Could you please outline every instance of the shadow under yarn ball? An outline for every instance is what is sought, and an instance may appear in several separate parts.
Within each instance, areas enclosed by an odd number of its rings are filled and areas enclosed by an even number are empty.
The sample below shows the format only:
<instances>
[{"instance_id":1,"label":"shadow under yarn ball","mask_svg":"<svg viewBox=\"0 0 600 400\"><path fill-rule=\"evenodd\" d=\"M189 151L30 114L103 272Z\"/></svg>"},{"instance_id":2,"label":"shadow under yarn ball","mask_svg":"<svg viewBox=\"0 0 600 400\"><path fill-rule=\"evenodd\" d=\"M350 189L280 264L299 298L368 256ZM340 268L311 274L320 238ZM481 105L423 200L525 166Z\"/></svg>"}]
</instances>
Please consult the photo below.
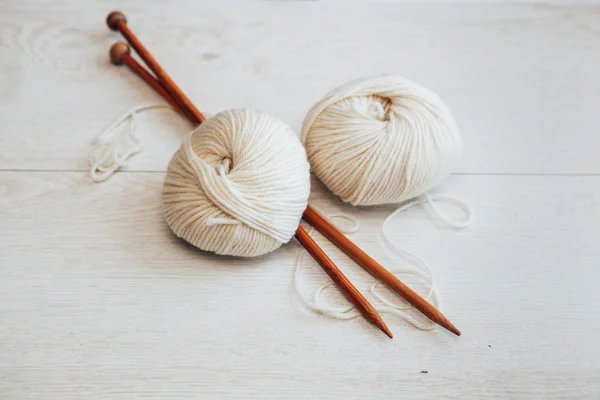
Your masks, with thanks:
<instances>
[{"instance_id":1,"label":"shadow under yarn ball","mask_svg":"<svg viewBox=\"0 0 600 400\"><path fill-rule=\"evenodd\" d=\"M462 155L462 143L457 126L449 110L437 94L405 78L397 76L383 76L375 78L356 80L336 88L311 108L303 123L302 138L312 170L327 187L344 201L356 205L375 205L401 202L424 193L449 174Z\"/></svg>"},{"instance_id":2,"label":"shadow under yarn ball","mask_svg":"<svg viewBox=\"0 0 600 400\"><path fill-rule=\"evenodd\" d=\"M245 109L237 109L222 112L204 122L184 139L182 146L173 156L168 167L163 188L164 215L168 224L176 235L199 248L219 254L249 257L261 255L274 250L291 239L298 226L303 212L307 206L310 189L310 171L305 151L297 137L288 126L268 114Z\"/></svg>"}]
</instances>

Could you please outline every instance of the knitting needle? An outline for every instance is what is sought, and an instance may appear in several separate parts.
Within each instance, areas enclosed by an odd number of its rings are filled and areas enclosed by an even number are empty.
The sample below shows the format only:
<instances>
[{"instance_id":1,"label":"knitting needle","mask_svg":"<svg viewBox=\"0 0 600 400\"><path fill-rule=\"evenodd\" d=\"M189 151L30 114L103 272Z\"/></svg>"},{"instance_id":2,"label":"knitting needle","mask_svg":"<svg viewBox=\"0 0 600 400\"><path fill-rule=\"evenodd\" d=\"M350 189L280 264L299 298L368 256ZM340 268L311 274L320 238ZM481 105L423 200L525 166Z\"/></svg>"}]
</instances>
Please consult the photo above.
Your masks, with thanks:
<instances>
[{"instance_id":1,"label":"knitting needle","mask_svg":"<svg viewBox=\"0 0 600 400\"><path fill-rule=\"evenodd\" d=\"M110 29L120 32L134 49L162 84L173 100L175 100L188 115L190 117L194 117L200 121L204 121L205 117L192 103L160 66L154 58L146 49L143 45L127 26L127 20L124 14L118 11L112 11L107 17L106 22Z\"/></svg>"},{"instance_id":2,"label":"knitting needle","mask_svg":"<svg viewBox=\"0 0 600 400\"><path fill-rule=\"evenodd\" d=\"M375 309L310 236L300 225L297 229L295 236L298 241L336 284L338 285L343 293L354 305L365 318L376 326L388 336L393 339L393 335L381 317ZM157 91L159 95L171 103L174 101L171 94L181 90L169 90L169 85L175 85L175 82L168 83L159 81L151 75L131 57L127 44L120 42L113 45L109 53L112 61L115 65L126 64L135 73ZM202 123L205 117L195 108L188 113L183 113L192 123L197 124ZM160 68L156 60L155 65ZM123 46L127 46L126 50Z\"/></svg>"},{"instance_id":3,"label":"knitting needle","mask_svg":"<svg viewBox=\"0 0 600 400\"><path fill-rule=\"evenodd\" d=\"M184 116L188 115L184 112L180 105L175 102L168 93L162 84L142 67L130 54L130 48L126 43L118 42L113 45L110 49L109 54L112 64L119 65L125 64L148 84L164 99L173 107ZM199 121L194 121L195 124L199 124Z\"/></svg>"},{"instance_id":4,"label":"knitting needle","mask_svg":"<svg viewBox=\"0 0 600 400\"><path fill-rule=\"evenodd\" d=\"M460 331L438 310L432 305L406 285L372 258L324 219L318 215L315 211L308 207L304 214L303 218L312 225L353 259L368 271L375 277L380 280L428 318L456 335L460 336ZM126 20L125 16L119 12L112 12L107 18L107 24L112 25L116 19L120 24L125 25L121 22ZM131 68L152 86L155 79L149 75L146 78L135 69ZM197 120L202 116L197 109L194 108L191 113ZM149 55L148 51L141 44L137 38L135 39L144 53ZM125 26L129 35L135 38L134 34ZM152 58L156 66L162 71L156 61ZM144 68L138 65L142 70ZM160 72L165 75L166 73Z\"/></svg>"}]
</instances>

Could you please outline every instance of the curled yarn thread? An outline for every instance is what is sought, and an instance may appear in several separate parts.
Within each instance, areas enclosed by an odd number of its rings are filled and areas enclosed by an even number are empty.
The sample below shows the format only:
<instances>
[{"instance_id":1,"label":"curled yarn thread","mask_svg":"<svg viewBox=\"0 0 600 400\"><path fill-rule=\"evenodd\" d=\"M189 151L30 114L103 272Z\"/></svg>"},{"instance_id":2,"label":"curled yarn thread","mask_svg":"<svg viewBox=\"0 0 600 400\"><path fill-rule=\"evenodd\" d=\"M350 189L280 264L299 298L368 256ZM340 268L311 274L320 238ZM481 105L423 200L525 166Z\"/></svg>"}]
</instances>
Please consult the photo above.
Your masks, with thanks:
<instances>
[{"instance_id":1,"label":"curled yarn thread","mask_svg":"<svg viewBox=\"0 0 600 400\"><path fill-rule=\"evenodd\" d=\"M169 109L174 110L171 106L163 104L156 104L152 105L140 105L133 108L121 116L110 126L98 136L95 139L92 143L93 147L88 159L90 176L93 181L98 182L102 182L110 178L119 169L127 166L128 160L143 149L141 142L136 136L135 132L137 121L137 116L146 111L160 109ZM130 120L129 130L124 131L117 131L120 125L128 120Z\"/></svg>"},{"instance_id":2,"label":"curled yarn thread","mask_svg":"<svg viewBox=\"0 0 600 400\"><path fill-rule=\"evenodd\" d=\"M395 256L413 263L403 268L394 268L389 271L399 277L407 276L418 279L425 287L427 292L423 297L436 308L441 309L441 304L435 283L431 266L420 257L397 246L390 238L386 230L391 221L400 213L410 208L424 203L429 206L427 210L431 216L440 220L450 227L457 229L462 229L471 223L473 216L472 210L467 203L462 200L452 196L441 195L431 196L425 193L421 196L405 203L385 218L381 228L381 234L384 244ZM294 276L294 286L297 293L307 307L312 310L334 319L347 320L356 318L361 315L352 304L339 307L329 305L323 299L323 293L335 284L331 282L322 285L310 296L303 292L300 281L302 261L306 252L302 249L298 254ZM408 311L413 307L401 299L401 304L394 304L381 295L377 289L383 283L378 280L370 285L369 292L381 304L373 305L378 312L391 314L403 319L415 327L422 330L431 330L435 328L436 324L424 318L416 318ZM452 220L441 212L435 202L444 201L454 204L463 210L466 216L464 220ZM346 214L331 214L327 218L331 220L341 218L354 223L352 228L344 230L346 234L356 232L360 225L356 219ZM312 233L313 227L308 232Z\"/></svg>"},{"instance_id":3,"label":"curled yarn thread","mask_svg":"<svg viewBox=\"0 0 600 400\"><path fill-rule=\"evenodd\" d=\"M375 205L402 202L425 193L449 173L462 154L462 143L457 126L449 110L437 94L405 78L398 76L384 76L375 78L356 80L336 88L311 108L304 120L302 130L302 138L312 170L327 187L344 201L356 205Z\"/></svg>"}]
</instances>

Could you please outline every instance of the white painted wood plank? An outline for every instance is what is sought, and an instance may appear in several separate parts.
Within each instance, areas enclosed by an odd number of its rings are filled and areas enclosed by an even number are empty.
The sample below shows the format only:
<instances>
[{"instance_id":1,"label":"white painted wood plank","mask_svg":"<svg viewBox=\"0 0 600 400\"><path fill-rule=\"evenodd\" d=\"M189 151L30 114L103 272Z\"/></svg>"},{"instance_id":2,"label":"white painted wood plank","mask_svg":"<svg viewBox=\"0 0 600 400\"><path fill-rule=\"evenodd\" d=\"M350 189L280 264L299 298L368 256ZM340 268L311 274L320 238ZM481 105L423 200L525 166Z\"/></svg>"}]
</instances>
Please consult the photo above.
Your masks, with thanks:
<instances>
[{"instance_id":1,"label":"white painted wood plank","mask_svg":"<svg viewBox=\"0 0 600 400\"><path fill-rule=\"evenodd\" d=\"M293 242L267 256L249 260L214 256L197 250L175 239L162 219L160 201L162 173L121 173L103 185L92 184L82 173L0 172L0 391L2 399L83 399L178 398L289 399L312 397L321 399L404 398L587 399L600 397L600 347L595 337L600 328L600 268L600 177L453 177L440 191L471 199L477 215L473 226L458 232L437 227L421 209L412 209L399 217L391 231L396 242L427 259L434 267L445 306L445 312L464 333L460 339L440 331L421 332L392 317L383 315L396 336L393 342L360 319L352 322L332 321L309 312L300 303L292 288L293 265L299 246ZM377 228L393 207L352 208L331 197L315 181L313 203L328 212L345 211L358 217L363 226L353 239L389 267L397 264L384 255ZM326 243L325 248L364 292L372 279ZM328 279L318 268L307 263L302 282L307 291Z\"/></svg>"},{"instance_id":2,"label":"white painted wood plank","mask_svg":"<svg viewBox=\"0 0 600 400\"><path fill-rule=\"evenodd\" d=\"M168 5L150 2L88 3L51 1L47 2L9 2L0 14L0 116L3 126L0 136L0 169L85 169L89 141L130 107L140 103L157 102L157 97L127 70L111 66L106 58L109 45L122 38L105 27L103 18L112 7L122 7L129 17L132 28L199 107L211 114L226 108L246 106L271 112L298 130L306 110L320 97L336 85L358 77L387 73L401 73L439 92L454 112L465 138L465 160L457 171L469 173L599 173L600 121L596 114L600 103L600 5L573 6L458 3L454 4L378 3L268 2L261 3L177 2ZM164 113L150 117L139 129L147 150L130 164L133 170L163 170L188 126L177 117L166 117Z\"/></svg>"}]
</instances>

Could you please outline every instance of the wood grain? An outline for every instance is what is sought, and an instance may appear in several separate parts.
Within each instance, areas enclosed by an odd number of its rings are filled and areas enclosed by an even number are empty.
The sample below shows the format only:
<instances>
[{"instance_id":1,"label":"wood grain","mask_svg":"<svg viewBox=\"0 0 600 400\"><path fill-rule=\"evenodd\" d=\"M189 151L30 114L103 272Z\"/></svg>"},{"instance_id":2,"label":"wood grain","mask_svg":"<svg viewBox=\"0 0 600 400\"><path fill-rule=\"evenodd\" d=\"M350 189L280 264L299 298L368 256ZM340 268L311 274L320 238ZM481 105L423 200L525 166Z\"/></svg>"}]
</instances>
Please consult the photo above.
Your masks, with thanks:
<instances>
[{"instance_id":1,"label":"wood grain","mask_svg":"<svg viewBox=\"0 0 600 400\"><path fill-rule=\"evenodd\" d=\"M368 2L345 3L309 2L170 2L169 7L153 2L123 1L118 3L6 1L0 7L0 281L0 399L294 399L301 398L338 399L600 399L600 347L595 337L600 328L600 178L598 109L600 105L600 5L583 5ZM403 74L439 92L454 112L465 141L465 159L458 172L438 191L467 198L475 210L475 224L459 233L439 226L418 207L399 215L390 230L395 242L423 257L433 266L446 313L463 332L459 339L441 331L422 332L393 317L385 318L397 339L374 335L367 321L335 322L306 310L292 289L293 268L300 246L293 242L268 255L254 259L225 258L203 253L175 238L163 221L159 195L167 162L190 125L169 111L145 114L138 123L145 150L123 171L101 186L90 182L84 173L90 140L126 110L137 104L159 102L159 98L129 71L111 66L105 53L119 37L105 28L105 13L121 6L140 36L200 109L213 112L244 106L271 112L298 130L307 109L330 88L354 78L388 72ZM379 238L380 224L393 207L352 208L339 202L314 180L311 203L326 213L345 212L358 218L362 228L351 238L386 267L404 266L385 252ZM373 278L317 233L314 238L366 296ZM308 294L329 279L307 256L301 274L301 286ZM345 301L334 289L324 294L332 304ZM402 275L402 280L421 293L419 283Z\"/></svg>"},{"instance_id":2,"label":"wood grain","mask_svg":"<svg viewBox=\"0 0 600 400\"><path fill-rule=\"evenodd\" d=\"M167 7L138 1L119 3L135 30L199 109L214 113L234 106L265 110L284 120L298 132L304 115L311 105L336 85L358 77L389 73L399 73L437 91L452 109L465 139L465 157L459 173L523 173L600 174L600 162L595 150L600 147L600 119L594 118L600 99L600 5L561 6L457 3L430 4L383 2L363 2L340 5L317 2L242 2L236 3L180 1ZM85 170L89 141L126 110L140 103L161 101L125 70L117 70L106 60L106 51L120 35L107 29L103 20L114 4L95 3L82 6L74 0L41 2L10 2L7 11L0 13L0 94L0 116L4 133L0 137L0 164L3 168ZM131 162L131 170L164 170L188 125L148 116L148 123L140 126L146 151ZM50 99L38 93L60 94ZM76 19L65 17L77 9Z\"/></svg>"},{"instance_id":3,"label":"wood grain","mask_svg":"<svg viewBox=\"0 0 600 400\"><path fill-rule=\"evenodd\" d=\"M294 259L301 246L292 243L269 255L253 259L224 258L200 252L176 239L164 222L159 201L163 174L122 172L103 185L92 184L82 173L32 172L0 172L0 267L0 390L4 399L41 398L253 398L294 399L303 394L325 399L348 398L510 398L587 399L599 396L600 350L594 335L600 328L599 262L600 177L506 177L472 176L454 177L440 190L470 199L477 212L475 224L460 233L437 227L422 209L412 209L397 218L390 230L396 243L426 258L433 265L446 311L463 332L461 339L439 330L424 333L388 316L396 340L373 334L367 321L342 322L325 319L304 309L291 288ZM363 227L352 238L386 265L403 265L392 261L382 249L377 228L393 207L354 208L339 203L315 181L312 202L325 212L349 212L358 217ZM364 293L373 278L316 233L325 250ZM329 279L318 267L307 260L301 286L308 292Z\"/></svg>"}]
</instances>

